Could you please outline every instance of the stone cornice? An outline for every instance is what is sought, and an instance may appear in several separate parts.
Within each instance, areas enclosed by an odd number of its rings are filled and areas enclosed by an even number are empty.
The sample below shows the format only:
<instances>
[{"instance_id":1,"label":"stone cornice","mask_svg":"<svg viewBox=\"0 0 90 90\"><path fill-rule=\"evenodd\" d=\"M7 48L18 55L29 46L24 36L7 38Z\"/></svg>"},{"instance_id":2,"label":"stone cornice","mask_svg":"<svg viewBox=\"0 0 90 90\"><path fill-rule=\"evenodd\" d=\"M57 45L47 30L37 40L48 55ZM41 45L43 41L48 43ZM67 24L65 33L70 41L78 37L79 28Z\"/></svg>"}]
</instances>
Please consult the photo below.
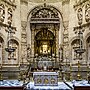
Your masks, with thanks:
<instances>
[{"instance_id":1,"label":"stone cornice","mask_svg":"<svg viewBox=\"0 0 90 90\"><path fill-rule=\"evenodd\" d=\"M6 3L11 6L12 6L16 8L16 5L13 3L6 0L0 0Z\"/></svg>"}]
</instances>

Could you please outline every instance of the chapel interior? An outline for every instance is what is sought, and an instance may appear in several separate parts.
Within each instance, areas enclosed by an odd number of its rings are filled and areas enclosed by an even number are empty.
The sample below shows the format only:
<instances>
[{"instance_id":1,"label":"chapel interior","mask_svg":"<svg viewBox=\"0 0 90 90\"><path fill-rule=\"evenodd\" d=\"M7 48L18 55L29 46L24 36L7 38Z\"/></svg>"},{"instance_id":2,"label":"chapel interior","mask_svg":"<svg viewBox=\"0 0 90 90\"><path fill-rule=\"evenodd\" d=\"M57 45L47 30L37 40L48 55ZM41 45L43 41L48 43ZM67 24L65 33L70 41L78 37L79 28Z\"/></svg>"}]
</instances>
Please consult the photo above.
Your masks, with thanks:
<instances>
[{"instance_id":1,"label":"chapel interior","mask_svg":"<svg viewBox=\"0 0 90 90\"><path fill-rule=\"evenodd\" d=\"M25 82L26 79L29 79L29 81L33 81L33 76L34 72L43 72L41 73L48 72L58 72L58 81L62 81L64 79L68 81L73 80L84 80L82 79L88 80L88 77L90 77L90 0L0 0L0 80L11 80L13 79L22 80Z\"/></svg>"}]
</instances>

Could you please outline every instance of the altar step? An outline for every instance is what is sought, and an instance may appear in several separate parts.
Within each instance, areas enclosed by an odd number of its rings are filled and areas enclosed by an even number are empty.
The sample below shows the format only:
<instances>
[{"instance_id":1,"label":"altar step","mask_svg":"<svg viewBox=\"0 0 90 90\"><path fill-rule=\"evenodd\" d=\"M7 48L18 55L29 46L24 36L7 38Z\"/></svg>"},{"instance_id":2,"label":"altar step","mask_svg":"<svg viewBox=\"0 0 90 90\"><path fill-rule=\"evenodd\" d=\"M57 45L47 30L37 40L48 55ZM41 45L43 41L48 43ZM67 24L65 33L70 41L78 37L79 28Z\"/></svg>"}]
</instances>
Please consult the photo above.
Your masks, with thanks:
<instances>
[{"instance_id":1,"label":"altar step","mask_svg":"<svg viewBox=\"0 0 90 90\"><path fill-rule=\"evenodd\" d=\"M27 90L71 90L71 88L67 86L64 82L58 82L58 86L36 86L35 87L34 82L30 82L27 87ZM69 82L69 84L73 87L72 83Z\"/></svg>"}]
</instances>

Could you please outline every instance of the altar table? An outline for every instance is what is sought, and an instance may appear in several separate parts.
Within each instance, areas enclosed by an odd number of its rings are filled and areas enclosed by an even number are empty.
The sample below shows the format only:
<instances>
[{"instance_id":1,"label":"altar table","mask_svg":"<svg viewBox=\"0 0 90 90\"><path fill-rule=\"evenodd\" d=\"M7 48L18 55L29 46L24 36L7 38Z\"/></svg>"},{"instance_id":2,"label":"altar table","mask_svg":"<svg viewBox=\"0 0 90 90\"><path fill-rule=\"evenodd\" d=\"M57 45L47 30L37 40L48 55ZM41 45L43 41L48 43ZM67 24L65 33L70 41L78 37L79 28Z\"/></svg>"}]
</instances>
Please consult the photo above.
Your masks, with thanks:
<instances>
[{"instance_id":1,"label":"altar table","mask_svg":"<svg viewBox=\"0 0 90 90\"><path fill-rule=\"evenodd\" d=\"M58 73L56 72L34 72L33 75L34 81L34 85L37 86L57 86L58 84Z\"/></svg>"}]
</instances>

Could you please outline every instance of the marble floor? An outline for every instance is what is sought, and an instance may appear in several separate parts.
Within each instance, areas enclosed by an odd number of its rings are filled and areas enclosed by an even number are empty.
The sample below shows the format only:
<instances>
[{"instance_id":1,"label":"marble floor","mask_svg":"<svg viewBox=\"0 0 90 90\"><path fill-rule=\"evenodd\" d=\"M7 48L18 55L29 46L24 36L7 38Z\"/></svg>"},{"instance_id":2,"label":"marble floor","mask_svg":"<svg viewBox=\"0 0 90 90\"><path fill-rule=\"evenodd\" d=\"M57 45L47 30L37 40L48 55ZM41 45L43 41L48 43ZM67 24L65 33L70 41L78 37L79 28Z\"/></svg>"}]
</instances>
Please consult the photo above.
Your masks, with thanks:
<instances>
[{"instance_id":1,"label":"marble floor","mask_svg":"<svg viewBox=\"0 0 90 90\"><path fill-rule=\"evenodd\" d=\"M36 86L35 87L34 82L30 82L27 86L27 89L30 90L70 90L72 89L63 82L58 82L58 85L56 86ZM71 82L68 82L68 83L73 89L73 86Z\"/></svg>"},{"instance_id":2,"label":"marble floor","mask_svg":"<svg viewBox=\"0 0 90 90\"><path fill-rule=\"evenodd\" d=\"M72 86L90 86L90 83L89 85L88 81L84 80L80 81L73 80L70 82L58 82L58 85L56 86L36 86L35 87L34 82L29 82L26 86L26 90L73 90L74 87ZM22 86L23 86L23 82L22 81L14 80L2 80L4 81L0 81L0 88L2 86L7 87L10 86L8 87Z\"/></svg>"}]
</instances>

